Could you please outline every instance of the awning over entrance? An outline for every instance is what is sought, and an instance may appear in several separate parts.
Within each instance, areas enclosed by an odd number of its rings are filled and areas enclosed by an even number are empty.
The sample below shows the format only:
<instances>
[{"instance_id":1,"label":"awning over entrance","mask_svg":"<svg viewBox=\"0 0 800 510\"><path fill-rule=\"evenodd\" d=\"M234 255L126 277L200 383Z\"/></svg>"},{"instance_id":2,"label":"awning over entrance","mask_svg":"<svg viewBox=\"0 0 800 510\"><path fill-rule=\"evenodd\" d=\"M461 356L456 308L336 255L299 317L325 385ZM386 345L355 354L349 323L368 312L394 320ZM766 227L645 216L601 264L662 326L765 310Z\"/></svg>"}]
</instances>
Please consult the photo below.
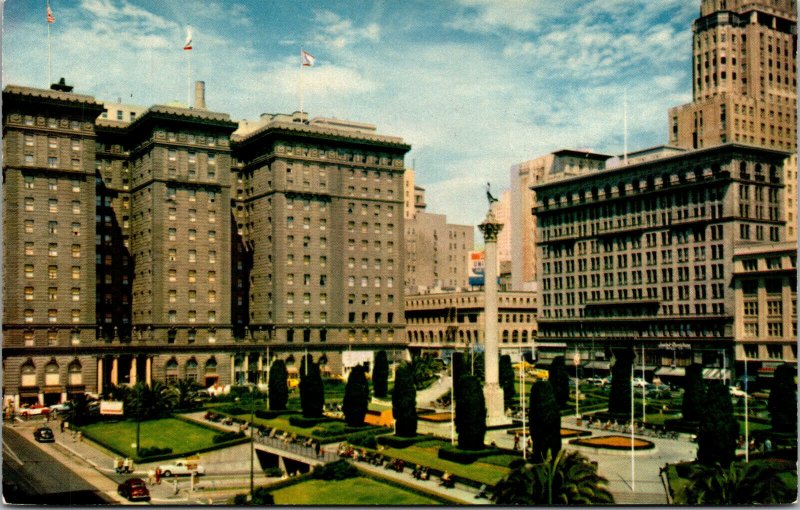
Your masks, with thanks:
<instances>
[{"instance_id":1,"label":"awning over entrance","mask_svg":"<svg viewBox=\"0 0 800 510\"><path fill-rule=\"evenodd\" d=\"M703 379L726 380L730 380L732 375L730 369L709 368L703 368Z\"/></svg>"},{"instance_id":2,"label":"awning over entrance","mask_svg":"<svg viewBox=\"0 0 800 510\"><path fill-rule=\"evenodd\" d=\"M591 361L584 365L584 369L591 369L610 370L610 361L594 360L596 361Z\"/></svg>"},{"instance_id":3,"label":"awning over entrance","mask_svg":"<svg viewBox=\"0 0 800 510\"><path fill-rule=\"evenodd\" d=\"M656 370L654 375L663 376L670 376L681 377L685 376L685 367L661 367Z\"/></svg>"}]
</instances>

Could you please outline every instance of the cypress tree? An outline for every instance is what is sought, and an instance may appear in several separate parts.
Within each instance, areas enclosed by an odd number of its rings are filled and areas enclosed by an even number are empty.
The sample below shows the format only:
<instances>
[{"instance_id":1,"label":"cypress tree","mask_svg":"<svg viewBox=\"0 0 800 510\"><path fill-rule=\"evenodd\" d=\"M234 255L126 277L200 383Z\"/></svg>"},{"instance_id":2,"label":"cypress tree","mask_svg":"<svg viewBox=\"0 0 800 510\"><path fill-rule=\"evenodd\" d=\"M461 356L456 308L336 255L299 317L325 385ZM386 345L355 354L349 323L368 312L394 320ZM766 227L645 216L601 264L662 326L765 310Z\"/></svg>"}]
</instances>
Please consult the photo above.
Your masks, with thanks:
<instances>
[{"instance_id":1,"label":"cypress tree","mask_svg":"<svg viewBox=\"0 0 800 510\"><path fill-rule=\"evenodd\" d=\"M499 359L499 385L503 388L504 398L504 404L506 408L510 408L513 404L516 395L515 384L516 377L515 372L512 366L510 355L502 355Z\"/></svg>"},{"instance_id":2,"label":"cypress tree","mask_svg":"<svg viewBox=\"0 0 800 510\"><path fill-rule=\"evenodd\" d=\"M375 363L372 375L373 390L376 398L386 398L388 391L388 386L389 366L386 351L380 349L375 356Z\"/></svg>"},{"instance_id":3,"label":"cypress tree","mask_svg":"<svg viewBox=\"0 0 800 510\"><path fill-rule=\"evenodd\" d=\"M357 365L351 371L348 378L343 399L343 411L347 425L354 427L360 426L364 424L364 419L367 412L369 399L369 388L365 373L365 369L363 365Z\"/></svg>"},{"instance_id":4,"label":"cypress tree","mask_svg":"<svg viewBox=\"0 0 800 510\"><path fill-rule=\"evenodd\" d=\"M462 377L469 374L469 370L467 366L462 353L460 352L453 352L451 361L452 365L452 383L454 386L453 391L453 395L456 402L460 401L461 391L461 387L457 382Z\"/></svg>"},{"instance_id":5,"label":"cypress tree","mask_svg":"<svg viewBox=\"0 0 800 510\"><path fill-rule=\"evenodd\" d=\"M309 418L316 418L322 416L324 401L324 389L319 367L313 360L310 354L303 357L300 369L300 385L299 383L301 401L301 405L303 416Z\"/></svg>"},{"instance_id":6,"label":"cypress tree","mask_svg":"<svg viewBox=\"0 0 800 510\"><path fill-rule=\"evenodd\" d=\"M629 347L623 348L613 349L614 363L611 371L612 375L611 388L609 398L609 412L613 414L630 416L631 382L633 359L633 350Z\"/></svg>"},{"instance_id":7,"label":"cypress tree","mask_svg":"<svg viewBox=\"0 0 800 510\"><path fill-rule=\"evenodd\" d=\"M553 360L548 370L549 375L548 379L553 388L556 402L559 408L566 406L569 395L569 377L566 370L563 356L556 356Z\"/></svg>"},{"instance_id":8,"label":"cypress tree","mask_svg":"<svg viewBox=\"0 0 800 510\"><path fill-rule=\"evenodd\" d=\"M269 406L270 410L285 410L287 406L289 392L287 383L288 375L284 361L280 360L276 360L271 364L269 375Z\"/></svg>"},{"instance_id":9,"label":"cypress tree","mask_svg":"<svg viewBox=\"0 0 800 510\"><path fill-rule=\"evenodd\" d=\"M392 394L393 414L396 424L396 435L403 437L412 437L416 436L417 426L416 401L416 390L412 371L407 363L403 363L397 367L395 375L395 382Z\"/></svg>"},{"instance_id":10,"label":"cypress tree","mask_svg":"<svg viewBox=\"0 0 800 510\"><path fill-rule=\"evenodd\" d=\"M718 463L725 468L735 460L735 454L736 444L739 433L739 425L733 414L733 406L728 388L720 381L714 381L707 386L705 399L698 432L698 449L697 458L699 462L708 466L712 466Z\"/></svg>"},{"instance_id":11,"label":"cypress tree","mask_svg":"<svg viewBox=\"0 0 800 510\"><path fill-rule=\"evenodd\" d=\"M704 405L706 398L706 386L702 374L702 365L694 363L687 367L684 380L684 392L682 406L683 421L697 422L705 412Z\"/></svg>"},{"instance_id":12,"label":"cypress tree","mask_svg":"<svg viewBox=\"0 0 800 510\"><path fill-rule=\"evenodd\" d=\"M553 459L561 449L561 417L552 386L549 382L540 380L534 383L531 389L530 397L529 428L533 445L533 462L545 461L549 450Z\"/></svg>"},{"instance_id":13,"label":"cypress tree","mask_svg":"<svg viewBox=\"0 0 800 510\"><path fill-rule=\"evenodd\" d=\"M788 364L782 364L776 368L772 381L771 390L768 402L768 408L771 418L773 432L795 434L797 430L797 384L794 378L798 375L796 366Z\"/></svg>"},{"instance_id":14,"label":"cypress tree","mask_svg":"<svg viewBox=\"0 0 800 510\"><path fill-rule=\"evenodd\" d=\"M461 388L460 399L456 401L455 412L455 424L458 435L458 447L466 450L477 450L483 448L486 429L486 407L482 388L478 379L471 375L464 375L458 380L457 387Z\"/></svg>"}]
</instances>

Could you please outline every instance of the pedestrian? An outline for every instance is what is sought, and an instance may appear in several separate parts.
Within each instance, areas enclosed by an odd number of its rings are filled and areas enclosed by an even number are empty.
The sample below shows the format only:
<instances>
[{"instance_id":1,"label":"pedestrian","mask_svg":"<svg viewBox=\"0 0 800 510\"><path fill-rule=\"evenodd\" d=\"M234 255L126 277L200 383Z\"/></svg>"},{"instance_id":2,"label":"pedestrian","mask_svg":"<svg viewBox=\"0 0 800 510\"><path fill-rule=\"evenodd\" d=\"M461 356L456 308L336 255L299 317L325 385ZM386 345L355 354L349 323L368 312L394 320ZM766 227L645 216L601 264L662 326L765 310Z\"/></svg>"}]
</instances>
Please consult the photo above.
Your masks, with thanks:
<instances>
[{"instance_id":1,"label":"pedestrian","mask_svg":"<svg viewBox=\"0 0 800 510\"><path fill-rule=\"evenodd\" d=\"M315 452L317 457L320 457L321 451L321 445L319 441L316 441L314 446Z\"/></svg>"},{"instance_id":2,"label":"pedestrian","mask_svg":"<svg viewBox=\"0 0 800 510\"><path fill-rule=\"evenodd\" d=\"M77 435L78 442L82 442L82 432L80 431L78 431L76 435Z\"/></svg>"},{"instance_id":3,"label":"pedestrian","mask_svg":"<svg viewBox=\"0 0 800 510\"><path fill-rule=\"evenodd\" d=\"M177 477L173 479L174 494L177 495L179 491L178 487L177 478Z\"/></svg>"},{"instance_id":4,"label":"pedestrian","mask_svg":"<svg viewBox=\"0 0 800 510\"><path fill-rule=\"evenodd\" d=\"M514 437L513 451L514 450L519 450L519 447L520 439L519 435L515 434Z\"/></svg>"},{"instance_id":5,"label":"pedestrian","mask_svg":"<svg viewBox=\"0 0 800 510\"><path fill-rule=\"evenodd\" d=\"M147 483L148 485L152 485L154 484L155 476L155 471L153 470L148 470L147 475Z\"/></svg>"},{"instance_id":6,"label":"pedestrian","mask_svg":"<svg viewBox=\"0 0 800 510\"><path fill-rule=\"evenodd\" d=\"M71 438L72 436L72 441L75 442L77 434L77 431L73 429L72 431Z\"/></svg>"},{"instance_id":7,"label":"pedestrian","mask_svg":"<svg viewBox=\"0 0 800 510\"><path fill-rule=\"evenodd\" d=\"M770 439L768 438L767 438L764 443L765 452L766 451L768 452L772 450L772 444Z\"/></svg>"},{"instance_id":8,"label":"pedestrian","mask_svg":"<svg viewBox=\"0 0 800 510\"><path fill-rule=\"evenodd\" d=\"M161 484L161 471L160 466L155 468L155 483L157 484Z\"/></svg>"},{"instance_id":9,"label":"pedestrian","mask_svg":"<svg viewBox=\"0 0 800 510\"><path fill-rule=\"evenodd\" d=\"M62 420L60 424L60 430L62 434L64 433L65 429L65 422Z\"/></svg>"}]
</instances>

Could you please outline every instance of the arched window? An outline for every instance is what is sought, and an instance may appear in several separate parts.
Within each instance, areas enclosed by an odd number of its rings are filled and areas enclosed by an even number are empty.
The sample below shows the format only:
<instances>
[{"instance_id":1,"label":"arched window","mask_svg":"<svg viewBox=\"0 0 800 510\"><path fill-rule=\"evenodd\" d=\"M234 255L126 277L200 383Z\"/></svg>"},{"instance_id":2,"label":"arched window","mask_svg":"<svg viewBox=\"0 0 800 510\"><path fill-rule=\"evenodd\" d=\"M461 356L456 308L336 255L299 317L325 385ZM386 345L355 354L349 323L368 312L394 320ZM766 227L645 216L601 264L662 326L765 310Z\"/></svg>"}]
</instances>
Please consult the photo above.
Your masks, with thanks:
<instances>
[{"instance_id":1,"label":"arched window","mask_svg":"<svg viewBox=\"0 0 800 510\"><path fill-rule=\"evenodd\" d=\"M186 378L192 381L196 381L198 376L198 365L197 361L193 358L192 358L187 361L185 366L186 374Z\"/></svg>"},{"instance_id":2,"label":"arched window","mask_svg":"<svg viewBox=\"0 0 800 510\"><path fill-rule=\"evenodd\" d=\"M512 333L512 343L518 343L519 338L519 334L517 330L514 330Z\"/></svg>"},{"instance_id":3,"label":"arched window","mask_svg":"<svg viewBox=\"0 0 800 510\"><path fill-rule=\"evenodd\" d=\"M68 384L72 386L78 386L83 384L82 377L82 365L77 359L69 364L68 369Z\"/></svg>"},{"instance_id":4,"label":"arched window","mask_svg":"<svg viewBox=\"0 0 800 510\"><path fill-rule=\"evenodd\" d=\"M217 363L216 358L212 357L206 362L205 367L205 374L216 374L217 372Z\"/></svg>"},{"instance_id":5,"label":"arched window","mask_svg":"<svg viewBox=\"0 0 800 510\"><path fill-rule=\"evenodd\" d=\"M59 367L55 360L51 360L45 367L45 386L60 386Z\"/></svg>"},{"instance_id":6,"label":"arched window","mask_svg":"<svg viewBox=\"0 0 800 510\"><path fill-rule=\"evenodd\" d=\"M527 343L528 341L528 332L527 330L523 330L521 334L521 342L523 343Z\"/></svg>"},{"instance_id":7,"label":"arched window","mask_svg":"<svg viewBox=\"0 0 800 510\"><path fill-rule=\"evenodd\" d=\"M178 363L174 357L167 362L165 366L165 382L168 384L173 384L177 382L178 378Z\"/></svg>"},{"instance_id":8,"label":"arched window","mask_svg":"<svg viewBox=\"0 0 800 510\"><path fill-rule=\"evenodd\" d=\"M29 360L21 366L20 371L20 387L37 387L36 376L36 369L34 363L30 360Z\"/></svg>"},{"instance_id":9,"label":"arched window","mask_svg":"<svg viewBox=\"0 0 800 510\"><path fill-rule=\"evenodd\" d=\"M507 330L504 330L502 334L502 343L508 343L508 339L509 335Z\"/></svg>"}]
</instances>

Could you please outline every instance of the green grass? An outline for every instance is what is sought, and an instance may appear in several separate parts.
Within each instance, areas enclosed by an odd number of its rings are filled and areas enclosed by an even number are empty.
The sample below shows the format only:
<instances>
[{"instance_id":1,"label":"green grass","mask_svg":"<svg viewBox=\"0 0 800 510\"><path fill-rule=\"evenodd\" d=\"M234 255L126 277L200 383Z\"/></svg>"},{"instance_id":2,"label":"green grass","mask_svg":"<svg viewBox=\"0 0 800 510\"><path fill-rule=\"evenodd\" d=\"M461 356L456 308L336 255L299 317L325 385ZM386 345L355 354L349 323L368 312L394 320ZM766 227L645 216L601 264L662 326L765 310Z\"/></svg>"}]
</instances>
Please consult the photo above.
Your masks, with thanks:
<instances>
[{"instance_id":1,"label":"green grass","mask_svg":"<svg viewBox=\"0 0 800 510\"><path fill-rule=\"evenodd\" d=\"M671 492L673 499L679 496L685 488L689 483L687 479L680 477L677 473L675 465L669 465L667 472L667 476L669 488Z\"/></svg>"},{"instance_id":2,"label":"green grass","mask_svg":"<svg viewBox=\"0 0 800 510\"><path fill-rule=\"evenodd\" d=\"M447 471L455 475L492 486L501 480L510 472L509 468L494 464L499 459L492 459L492 463L488 463L481 459L471 464L461 464L438 458L438 448L448 443L441 441L425 441L402 449L388 448L382 453L404 460L407 464L414 465L418 464L442 471Z\"/></svg>"},{"instance_id":3,"label":"green grass","mask_svg":"<svg viewBox=\"0 0 800 510\"><path fill-rule=\"evenodd\" d=\"M436 505L441 503L433 499L364 477L359 477L338 481L310 480L276 490L272 492L276 505L302 505L307 506L330 505L346 505L350 506L373 505L400 505L404 506L419 505Z\"/></svg>"},{"instance_id":4,"label":"green grass","mask_svg":"<svg viewBox=\"0 0 800 510\"><path fill-rule=\"evenodd\" d=\"M141 448L153 447L166 448L172 448L174 453L191 453L202 448L208 447L213 445L212 437L220 432L202 426L172 418L165 418L141 422L140 432ZM135 457L135 448L130 445L136 442L136 421L127 421L98 423L81 427L85 434L90 435L96 441L131 457Z\"/></svg>"}]
</instances>

